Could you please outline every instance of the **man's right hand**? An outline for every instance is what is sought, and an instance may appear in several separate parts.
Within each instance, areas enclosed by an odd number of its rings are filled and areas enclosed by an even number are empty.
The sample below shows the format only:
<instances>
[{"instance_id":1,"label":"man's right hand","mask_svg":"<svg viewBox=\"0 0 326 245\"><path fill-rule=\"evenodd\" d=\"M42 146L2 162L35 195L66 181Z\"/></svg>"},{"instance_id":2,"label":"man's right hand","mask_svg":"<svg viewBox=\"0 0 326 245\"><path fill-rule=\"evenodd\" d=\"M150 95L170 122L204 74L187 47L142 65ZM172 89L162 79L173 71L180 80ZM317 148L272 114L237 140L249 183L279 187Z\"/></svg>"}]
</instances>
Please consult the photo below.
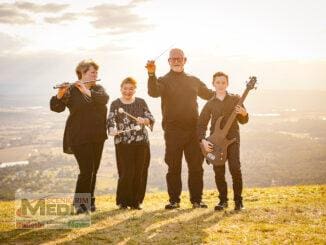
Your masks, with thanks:
<instances>
[{"instance_id":1,"label":"man's right hand","mask_svg":"<svg viewBox=\"0 0 326 245\"><path fill-rule=\"evenodd\" d=\"M60 99L65 95L69 88L69 86L64 86L66 87L62 87L58 89L57 98Z\"/></svg>"},{"instance_id":2,"label":"man's right hand","mask_svg":"<svg viewBox=\"0 0 326 245\"><path fill-rule=\"evenodd\" d=\"M154 74L156 70L155 60L154 62L154 60L151 60L147 61L147 63L145 67L147 70L149 75L150 74Z\"/></svg>"},{"instance_id":3,"label":"man's right hand","mask_svg":"<svg viewBox=\"0 0 326 245\"><path fill-rule=\"evenodd\" d=\"M213 152L213 144L210 142L204 139L202 139L201 143L202 143L206 152Z\"/></svg>"}]
</instances>

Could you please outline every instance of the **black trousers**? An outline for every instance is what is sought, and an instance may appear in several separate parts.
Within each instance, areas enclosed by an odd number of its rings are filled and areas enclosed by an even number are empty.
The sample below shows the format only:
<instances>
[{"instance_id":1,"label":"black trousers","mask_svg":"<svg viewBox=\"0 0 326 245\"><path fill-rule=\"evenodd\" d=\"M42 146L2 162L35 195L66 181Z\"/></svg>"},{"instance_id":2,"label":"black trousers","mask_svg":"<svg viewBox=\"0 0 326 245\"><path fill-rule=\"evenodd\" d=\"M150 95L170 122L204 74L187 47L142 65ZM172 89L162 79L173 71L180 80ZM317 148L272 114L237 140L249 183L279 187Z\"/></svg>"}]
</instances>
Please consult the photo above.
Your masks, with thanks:
<instances>
[{"instance_id":1,"label":"black trousers","mask_svg":"<svg viewBox=\"0 0 326 245\"><path fill-rule=\"evenodd\" d=\"M202 198L203 184L203 168L202 166L204 158L202 154L199 146L199 142L195 130L191 131L177 130L170 130L165 130L164 134L166 147L165 152L165 161L168 166L168 172L166 176L167 185L169 197L169 202L180 202L180 197L182 189L181 175L182 165L182 157L184 153L188 168L188 186L190 194L190 200L192 203L196 202L200 202Z\"/></svg>"},{"instance_id":2,"label":"black trousers","mask_svg":"<svg viewBox=\"0 0 326 245\"><path fill-rule=\"evenodd\" d=\"M151 156L150 151L150 146L151 145L147 144L145 146L145 159L142 174L142 179L140 187L139 196L139 202L140 204L144 202L143 201L145 197L146 190L147 184L148 175L148 171L150 163Z\"/></svg>"},{"instance_id":3,"label":"black trousers","mask_svg":"<svg viewBox=\"0 0 326 245\"><path fill-rule=\"evenodd\" d=\"M103 149L104 141L97 143L90 143L74 146L72 146L74 154L79 166L80 173L79 173L76 185L75 193L90 193L94 203L94 193L96 182L96 178L97 172L99 168Z\"/></svg>"},{"instance_id":4,"label":"black trousers","mask_svg":"<svg viewBox=\"0 0 326 245\"><path fill-rule=\"evenodd\" d=\"M133 207L138 205L142 203L145 195L147 179L147 174L150 158L150 153L149 144L124 144L120 143L120 144L115 145L117 166L119 178L118 181L116 197L116 205L122 204L121 205Z\"/></svg>"},{"instance_id":5,"label":"black trousers","mask_svg":"<svg viewBox=\"0 0 326 245\"><path fill-rule=\"evenodd\" d=\"M241 201L242 199L242 192L243 186L241 169L240 156L240 145L238 141L228 146L227 159L230 173L231 173L233 185L234 197L234 201ZM219 194L219 199L222 201L226 201L228 200L227 195L227 183L225 179L225 165L221 166L215 166L213 167L215 174L215 180L216 184Z\"/></svg>"}]
</instances>

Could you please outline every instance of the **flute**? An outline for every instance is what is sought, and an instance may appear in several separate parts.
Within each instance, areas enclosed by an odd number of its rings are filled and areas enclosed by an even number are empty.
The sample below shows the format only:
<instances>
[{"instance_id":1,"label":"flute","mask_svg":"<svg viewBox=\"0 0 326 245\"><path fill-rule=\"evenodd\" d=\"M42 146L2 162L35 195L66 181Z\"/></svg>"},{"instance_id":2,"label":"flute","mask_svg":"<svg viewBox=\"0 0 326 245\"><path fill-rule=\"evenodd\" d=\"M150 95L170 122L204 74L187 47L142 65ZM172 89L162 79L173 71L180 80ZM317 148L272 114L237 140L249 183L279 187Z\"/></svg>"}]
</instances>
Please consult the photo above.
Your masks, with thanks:
<instances>
[{"instance_id":1,"label":"flute","mask_svg":"<svg viewBox=\"0 0 326 245\"><path fill-rule=\"evenodd\" d=\"M59 84L55 85L53 88L53 89L57 89L61 88L68 87L75 85L77 81L73 83L66 82ZM83 84L90 83L102 80L100 79L96 79L98 80L86 81L82 82Z\"/></svg>"}]
</instances>

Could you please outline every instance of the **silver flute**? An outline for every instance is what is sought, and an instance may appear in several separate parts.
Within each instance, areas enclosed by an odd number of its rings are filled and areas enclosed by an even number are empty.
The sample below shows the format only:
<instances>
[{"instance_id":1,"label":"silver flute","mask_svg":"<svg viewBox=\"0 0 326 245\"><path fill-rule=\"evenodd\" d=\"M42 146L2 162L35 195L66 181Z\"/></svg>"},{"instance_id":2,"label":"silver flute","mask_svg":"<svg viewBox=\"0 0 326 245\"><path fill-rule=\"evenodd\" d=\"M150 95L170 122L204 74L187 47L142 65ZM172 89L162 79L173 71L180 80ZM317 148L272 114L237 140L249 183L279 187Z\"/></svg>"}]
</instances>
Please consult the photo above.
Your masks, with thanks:
<instances>
[{"instance_id":1,"label":"silver flute","mask_svg":"<svg viewBox=\"0 0 326 245\"><path fill-rule=\"evenodd\" d=\"M56 84L58 85L53 86L53 89L57 89L67 87L73 86L74 85L78 82L80 81L77 81L72 83L66 82L60 84ZM94 82L102 80L100 79L96 79L98 80L87 81L81 82L84 84Z\"/></svg>"}]
</instances>

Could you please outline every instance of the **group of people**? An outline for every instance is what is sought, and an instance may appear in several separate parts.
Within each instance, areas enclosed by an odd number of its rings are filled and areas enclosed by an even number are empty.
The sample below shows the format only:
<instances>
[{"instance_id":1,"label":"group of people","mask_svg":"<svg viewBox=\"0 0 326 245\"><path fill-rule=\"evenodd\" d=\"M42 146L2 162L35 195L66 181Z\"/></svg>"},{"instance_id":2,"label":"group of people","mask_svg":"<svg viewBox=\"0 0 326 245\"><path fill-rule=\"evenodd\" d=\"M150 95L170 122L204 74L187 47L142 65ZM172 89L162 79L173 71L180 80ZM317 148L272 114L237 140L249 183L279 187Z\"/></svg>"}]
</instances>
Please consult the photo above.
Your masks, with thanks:
<instances>
[{"instance_id":1,"label":"group of people","mask_svg":"<svg viewBox=\"0 0 326 245\"><path fill-rule=\"evenodd\" d=\"M75 193L88 193L91 198L90 207L75 204L77 213L81 213L96 210L94 193L97 173L100 163L104 142L107 138L107 133L114 137L115 151L118 175L116 202L120 209L140 209L145 196L148 170L150 163L150 147L147 128L152 130L155 120L144 99L135 96L137 85L137 81L131 77L124 79L120 85L121 97L111 103L109 113L107 111L108 95L103 87L96 83L99 66L93 60L84 60L77 65L76 70L78 81L73 84L60 87L57 94L50 99L50 110L57 112L63 112L67 106L70 113L66 123L63 142L63 149L65 153L74 154L80 169L76 185ZM201 152L199 144L201 143L207 152L212 152L213 146L206 138L207 126L211 120L211 135L218 117L223 116L222 127L235 109L238 118L232 125L227 137L234 137L238 140L228 147L228 163L233 182L235 210L243 210L242 193L242 178L239 154L240 144L239 126L238 122L242 124L248 122L248 114L244 106L236 106L239 100L239 96L228 93L228 75L222 72L218 72L214 74L212 83L215 90L208 89L206 85L196 77L185 73L184 69L187 59L181 49L174 48L170 50L168 62L171 70L165 75L161 77L156 76L156 66L154 61L148 61L146 67L148 74L148 94L152 97L161 97L162 121L165 143L165 155L164 159L168 167L166 178L169 202L165 205L165 209L175 209L180 207L180 197L182 188L181 175L183 154L188 166L188 183L190 198L193 208L208 208L202 200L203 188L203 167L204 157ZM225 180L225 166L214 166L215 178L220 200L214 209L222 210L228 207L227 184ZM197 101L197 96L208 101L199 116Z\"/></svg>"}]
</instances>

